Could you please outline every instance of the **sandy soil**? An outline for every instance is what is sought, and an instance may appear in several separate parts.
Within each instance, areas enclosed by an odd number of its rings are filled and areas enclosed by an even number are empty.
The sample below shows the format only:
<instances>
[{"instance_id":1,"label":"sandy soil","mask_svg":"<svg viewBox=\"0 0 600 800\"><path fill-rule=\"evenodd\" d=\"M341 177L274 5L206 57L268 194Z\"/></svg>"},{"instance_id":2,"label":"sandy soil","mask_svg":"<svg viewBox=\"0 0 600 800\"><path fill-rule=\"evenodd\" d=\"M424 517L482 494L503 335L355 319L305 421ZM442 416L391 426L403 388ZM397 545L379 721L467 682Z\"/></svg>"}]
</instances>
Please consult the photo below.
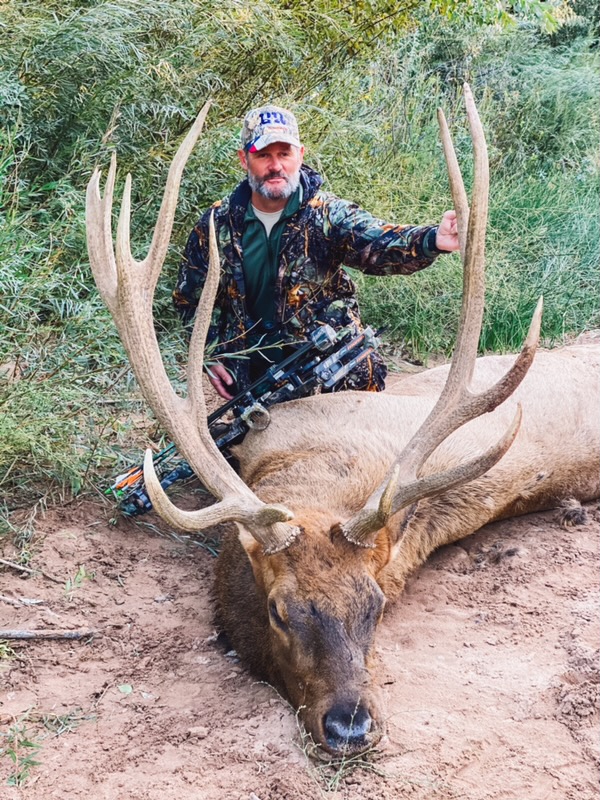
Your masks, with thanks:
<instances>
[{"instance_id":1,"label":"sandy soil","mask_svg":"<svg viewBox=\"0 0 600 800\"><path fill-rule=\"evenodd\" d=\"M7 569L0 572L0 628L51 630L97 630L99 634L81 641L37 641L13 643L15 657L0 660L0 748L0 797L4 800L80 800L298 800L306 798L513 800L598 800L598 707L598 551L599 513L589 507L589 522L577 529L561 529L552 512L495 524L459 544L443 548L410 581L405 595L387 614L378 636L378 677L388 709L388 735L379 751L355 763L327 765L309 758L292 709L268 686L257 683L214 639L210 590L215 560L205 545L171 536L152 514L137 523L122 519L110 526L107 507L86 505L48 512L37 524L32 564L60 581ZM9 753L23 737L40 746L28 771L26 760L32 748L16 747L24 786L10 789L5 782L16 770ZM35 605L19 603L19 598L43 601Z\"/></svg>"}]
</instances>

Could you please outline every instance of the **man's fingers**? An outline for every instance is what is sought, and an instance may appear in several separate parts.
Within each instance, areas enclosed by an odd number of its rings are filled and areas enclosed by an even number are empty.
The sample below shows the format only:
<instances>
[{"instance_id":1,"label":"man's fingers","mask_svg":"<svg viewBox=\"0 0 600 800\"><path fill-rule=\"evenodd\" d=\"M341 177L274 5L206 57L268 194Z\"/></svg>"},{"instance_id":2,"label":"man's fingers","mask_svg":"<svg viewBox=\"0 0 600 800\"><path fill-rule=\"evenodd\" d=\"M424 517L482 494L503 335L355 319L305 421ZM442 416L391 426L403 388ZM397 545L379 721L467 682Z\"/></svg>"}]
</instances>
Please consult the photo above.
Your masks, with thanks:
<instances>
[{"instance_id":1,"label":"man's fingers","mask_svg":"<svg viewBox=\"0 0 600 800\"><path fill-rule=\"evenodd\" d=\"M216 391L222 398L227 400L231 400L233 396L228 392L223 383L217 376L209 378L211 383Z\"/></svg>"},{"instance_id":2,"label":"man's fingers","mask_svg":"<svg viewBox=\"0 0 600 800\"><path fill-rule=\"evenodd\" d=\"M226 368L222 365L218 365L218 373L219 377L223 380L225 384L230 385L233 383L233 378Z\"/></svg>"},{"instance_id":3,"label":"man's fingers","mask_svg":"<svg viewBox=\"0 0 600 800\"><path fill-rule=\"evenodd\" d=\"M213 384L217 392L223 399L228 400L233 399L233 395L230 394L221 383L217 384Z\"/></svg>"},{"instance_id":4,"label":"man's fingers","mask_svg":"<svg viewBox=\"0 0 600 800\"><path fill-rule=\"evenodd\" d=\"M227 369L221 364L216 363L212 365L207 369L209 376L213 377L230 386L233 382L233 378Z\"/></svg>"},{"instance_id":5,"label":"man's fingers","mask_svg":"<svg viewBox=\"0 0 600 800\"><path fill-rule=\"evenodd\" d=\"M224 366L220 364L214 364L207 368L207 373L210 381L216 391L223 399L230 400L234 397L228 392L226 386L233 384L233 378Z\"/></svg>"},{"instance_id":6,"label":"man's fingers","mask_svg":"<svg viewBox=\"0 0 600 800\"><path fill-rule=\"evenodd\" d=\"M456 211L450 210L444 213L441 221L440 226L444 232L455 232L457 228L457 218Z\"/></svg>"}]
</instances>

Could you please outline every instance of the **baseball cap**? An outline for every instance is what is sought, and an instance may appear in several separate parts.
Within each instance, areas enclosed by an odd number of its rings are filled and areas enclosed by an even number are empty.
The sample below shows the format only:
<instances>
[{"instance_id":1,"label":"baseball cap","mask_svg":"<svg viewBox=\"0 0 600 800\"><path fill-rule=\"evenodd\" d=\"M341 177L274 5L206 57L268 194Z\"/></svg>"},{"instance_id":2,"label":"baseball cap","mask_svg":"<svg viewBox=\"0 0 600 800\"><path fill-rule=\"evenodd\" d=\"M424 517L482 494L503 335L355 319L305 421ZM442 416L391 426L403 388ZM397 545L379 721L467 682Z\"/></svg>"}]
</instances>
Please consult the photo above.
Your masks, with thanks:
<instances>
[{"instance_id":1,"label":"baseball cap","mask_svg":"<svg viewBox=\"0 0 600 800\"><path fill-rule=\"evenodd\" d=\"M242 148L249 152L256 152L275 142L284 142L300 147L301 145L299 137L298 125L295 116L288 110L269 104L249 111L245 117L241 135Z\"/></svg>"}]
</instances>

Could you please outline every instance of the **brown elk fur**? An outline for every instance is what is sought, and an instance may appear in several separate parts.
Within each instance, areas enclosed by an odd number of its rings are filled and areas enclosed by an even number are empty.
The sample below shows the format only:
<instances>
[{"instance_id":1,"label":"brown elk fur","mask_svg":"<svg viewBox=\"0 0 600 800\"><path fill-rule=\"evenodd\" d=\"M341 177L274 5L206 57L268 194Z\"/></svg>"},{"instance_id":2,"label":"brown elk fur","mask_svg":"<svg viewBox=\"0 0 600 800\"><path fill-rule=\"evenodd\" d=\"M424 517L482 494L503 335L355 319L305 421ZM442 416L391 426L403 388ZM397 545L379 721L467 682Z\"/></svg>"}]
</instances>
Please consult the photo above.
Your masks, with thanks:
<instances>
[{"instance_id":1,"label":"brown elk fur","mask_svg":"<svg viewBox=\"0 0 600 800\"><path fill-rule=\"evenodd\" d=\"M268 430L250 434L237 450L243 478L264 502L282 502L296 514L293 521L304 533L285 551L269 556L239 524L239 536L228 535L218 562L216 588L219 621L244 662L253 672L275 685L299 710L307 728L325 751L337 752L339 748L328 743L323 721L328 708L362 704L369 710L373 726L356 750L375 744L384 728L371 672L373 638L384 601L397 599L408 576L437 547L465 537L493 520L557 506L566 497L587 501L599 495L600 422L597 407L600 346L573 346L538 354L525 380L510 399L490 414L472 421L447 439L426 462L423 473L439 471L473 456L495 442L510 422L517 402L523 406L523 424L512 447L496 466L478 480L424 500L398 513L378 535L374 549L357 548L340 535L339 526L362 506L433 405L444 383L447 366L406 377L384 394L348 393L317 396L275 407ZM478 358L472 386L479 390L499 379L511 363L512 356Z\"/></svg>"}]
</instances>

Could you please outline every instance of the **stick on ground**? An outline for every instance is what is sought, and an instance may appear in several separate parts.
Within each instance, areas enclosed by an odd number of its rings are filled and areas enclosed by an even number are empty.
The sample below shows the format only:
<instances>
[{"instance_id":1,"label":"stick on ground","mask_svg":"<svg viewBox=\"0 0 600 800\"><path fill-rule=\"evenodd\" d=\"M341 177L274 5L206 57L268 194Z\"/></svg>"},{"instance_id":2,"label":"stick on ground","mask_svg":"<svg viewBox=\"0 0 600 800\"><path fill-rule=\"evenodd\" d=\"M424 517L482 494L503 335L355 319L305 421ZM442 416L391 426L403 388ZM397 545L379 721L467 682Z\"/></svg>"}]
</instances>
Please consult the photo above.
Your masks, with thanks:
<instances>
[{"instance_id":1,"label":"stick on ground","mask_svg":"<svg viewBox=\"0 0 600 800\"><path fill-rule=\"evenodd\" d=\"M0 630L0 639L11 640L49 640L53 639L72 640L79 640L99 635L101 631L95 630L74 631L56 630Z\"/></svg>"},{"instance_id":2,"label":"stick on ground","mask_svg":"<svg viewBox=\"0 0 600 800\"><path fill-rule=\"evenodd\" d=\"M29 574L34 575L39 573L46 578L56 583L63 584L64 581L41 570L35 570L25 566L23 566L5 559L0 558L0 564L11 568L18 571L24 572Z\"/></svg>"},{"instance_id":3,"label":"stick on ground","mask_svg":"<svg viewBox=\"0 0 600 800\"><path fill-rule=\"evenodd\" d=\"M45 601L40 599L24 598L25 597L18 598L14 598L3 595L0 595L0 601L7 603L16 607L33 606L41 605L45 603Z\"/></svg>"}]
</instances>

